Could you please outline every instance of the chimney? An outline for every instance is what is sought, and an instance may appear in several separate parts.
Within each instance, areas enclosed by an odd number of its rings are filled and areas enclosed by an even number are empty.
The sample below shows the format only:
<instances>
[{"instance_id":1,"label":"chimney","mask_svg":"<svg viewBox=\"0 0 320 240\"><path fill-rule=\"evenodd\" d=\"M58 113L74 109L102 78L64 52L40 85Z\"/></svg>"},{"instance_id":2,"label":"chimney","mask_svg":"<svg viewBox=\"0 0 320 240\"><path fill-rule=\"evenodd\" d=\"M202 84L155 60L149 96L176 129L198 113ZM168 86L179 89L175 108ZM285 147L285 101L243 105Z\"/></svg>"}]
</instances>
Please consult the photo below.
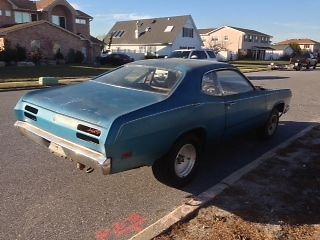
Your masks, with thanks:
<instances>
[{"instance_id":1,"label":"chimney","mask_svg":"<svg viewBox=\"0 0 320 240\"><path fill-rule=\"evenodd\" d=\"M139 21L137 21L136 24L135 37L135 39L138 39L139 37Z\"/></svg>"}]
</instances>

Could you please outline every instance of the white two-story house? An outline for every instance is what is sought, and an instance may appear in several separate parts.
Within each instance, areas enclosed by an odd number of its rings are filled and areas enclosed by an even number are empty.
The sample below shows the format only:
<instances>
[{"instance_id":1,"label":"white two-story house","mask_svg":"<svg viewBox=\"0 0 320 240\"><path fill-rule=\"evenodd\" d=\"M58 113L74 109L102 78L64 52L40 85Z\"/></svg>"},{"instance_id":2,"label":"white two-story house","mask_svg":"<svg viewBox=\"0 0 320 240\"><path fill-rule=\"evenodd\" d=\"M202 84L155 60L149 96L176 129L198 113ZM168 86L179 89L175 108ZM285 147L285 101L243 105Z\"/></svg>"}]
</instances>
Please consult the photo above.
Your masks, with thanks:
<instances>
[{"instance_id":1,"label":"white two-story house","mask_svg":"<svg viewBox=\"0 0 320 240\"><path fill-rule=\"evenodd\" d=\"M242 28L229 26L224 26L219 28L199 29L201 37L206 48L212 48L218 50L228 51L235 58L239 58L243 57L255 59L265 59L266 50L272 49L270 46L272 36L264 33L249 29Z\"/></svg>"},{"instance_id":2,"label":"white two-story house","mask_svg":"<svg viewBox=\"0 0 320 240\"><path fill-rule=\"evenodd\" d=\"M190 14L185 16L164 17L160 18L143 19L128 21L120 21L115 24L104 39L105 44L105 50L130 53L141 53L145 55L158 56L162 56L169 55L173 50L182 49L197 49L202 48L203 44L195 24Z\"/></svg>"}]
</instances>

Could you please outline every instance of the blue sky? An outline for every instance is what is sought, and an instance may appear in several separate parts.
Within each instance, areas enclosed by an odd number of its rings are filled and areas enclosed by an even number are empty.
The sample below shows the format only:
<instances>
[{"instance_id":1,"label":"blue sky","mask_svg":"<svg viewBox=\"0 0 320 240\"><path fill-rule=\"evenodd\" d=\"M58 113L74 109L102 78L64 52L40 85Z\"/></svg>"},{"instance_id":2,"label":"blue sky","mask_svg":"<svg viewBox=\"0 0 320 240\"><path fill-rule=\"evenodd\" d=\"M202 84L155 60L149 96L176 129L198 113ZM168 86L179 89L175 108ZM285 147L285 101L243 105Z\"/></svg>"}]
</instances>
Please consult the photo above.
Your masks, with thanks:
<instances>
[{"instance_id":1,"label":"blue sky","mask_svg":"<svg viewBox=\"0 0 320 240\"><path fill-rule=\"evenodd\" d=\"M108 32L116 21L125 20L133 20L143 18L161 17L183 15L192 15L193 18L198 28L220 27L225 25L234 26L252 29L266 33L273 36L273 42L277 42L291 38L310 38L320 42L320 0L309 1L306 5L302 1L294 0L289 1L275 0L260 1L248 0L226 0L222 1L208 0L189 1L183 0L119 0L115 1L83 0L68 0L72 5L94 17L94 19L91 24L91 32L93 36L103 35Z\"/></svg>"}]
</instances>

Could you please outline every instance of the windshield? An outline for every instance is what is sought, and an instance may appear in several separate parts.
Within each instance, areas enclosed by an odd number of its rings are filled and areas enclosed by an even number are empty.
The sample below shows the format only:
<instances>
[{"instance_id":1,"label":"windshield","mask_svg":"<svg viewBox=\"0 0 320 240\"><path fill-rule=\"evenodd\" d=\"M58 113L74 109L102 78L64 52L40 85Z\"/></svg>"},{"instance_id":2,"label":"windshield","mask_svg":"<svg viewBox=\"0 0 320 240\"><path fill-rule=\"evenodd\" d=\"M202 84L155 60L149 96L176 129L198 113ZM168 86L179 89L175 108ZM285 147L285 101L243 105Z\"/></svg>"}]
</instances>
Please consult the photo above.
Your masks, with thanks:
<instances>
[{"instance_id":1,"label":"windshield","mask_svg":"<svg viewBox=\"0 0 320 240\"><path fill-rule=\"evenodd\" d=\"M190 53L190 51L175 51L171 53L168 57L169 58L188 58L188 57Z\"/></svg>"},{"instance_id":2,"label":"windshield","mask_svg":"<svg viewBox=\"0 0 320 240\"><path fill-rule=\"evenodd\" d=\"M130 88L140 90L155 92L165 94L169 94L178 81L182 78L182 72L170 69L166 69L148 66L130 65L126 65L99 77L94 80L95 81L116 86Z\"/></svg>"}]
</instances>

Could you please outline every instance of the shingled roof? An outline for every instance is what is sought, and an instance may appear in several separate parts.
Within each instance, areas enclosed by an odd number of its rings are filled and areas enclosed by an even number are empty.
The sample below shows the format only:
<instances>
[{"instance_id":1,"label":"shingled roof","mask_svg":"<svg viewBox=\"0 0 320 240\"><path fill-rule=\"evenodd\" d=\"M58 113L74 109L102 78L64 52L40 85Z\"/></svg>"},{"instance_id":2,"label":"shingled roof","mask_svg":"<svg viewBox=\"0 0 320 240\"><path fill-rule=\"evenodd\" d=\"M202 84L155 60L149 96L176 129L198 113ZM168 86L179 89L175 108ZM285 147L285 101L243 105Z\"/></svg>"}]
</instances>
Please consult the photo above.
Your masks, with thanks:
<instances>
[{"instance_id":1,"label":"shingled roof","mask_svg":"<svg viewBox=\"0 0 320 240\"><path fill-rule=\"evenodd\" d=\"M311 39L304 38L306 39L291 39L280 42L277 44L288 44L286 45L294 43L301 45L309 44L311 45L320 44L320 43Z\"/></svg>"},{"instance_id":2,"label":"shingled roof","mask_svg":"<svg viewBox=\"0 0 320 240\"><path fill-rule=\"evenodd\" d=\"M270 48L273 48L273 50L285 50L287 48L291 48L290 45L286 44L275 44L270 46L272 47Z\"/></svg>"},{"instance_id":3,"label":"shingled roof","mask_svg":"<svg viewBox=\"0 0 320 240\"><path fill-rule=\"evenodd\" d=\"M37 1L23 0L10 0L10 1L16 8L25 10L38 11L47 9L49 7L56 2L58 1L56 0L41 0ZM76 10L77 16L81 17L86 18L92 19L93 17L79 10ZM61 0L63 1L67 4L74 9L67 1Z\"/></svg>"},{"instance_id":4,"label":"shingled roof","mask_svg":"<svg viewBox=\"0 0 320 240\"><path fill-rule=\"evenodd\" d=\"M190 18L192 21L192 18L189 14L184 16L166 17L160 18L145 19L126 21L120 21L115 24L107 35L104 40L106 43L109 42L110 37L113 33L122 32L121 37L117 37L117 33L112 40L112 44L130 44L141 45L150 44L148 45L157 44L169 44L175 41L179 33L181 33L183 27ZM139 36L137 39L135 36L135 31L138 23L139 29ZM167 27L169 27L168 31L164 32Z\"/></svg>"},{"instance_id":5,"label":"shingled roof","mask_svg":"<svg viewBox=\"0 0 320 240\"><path fill-rule=\"evenodd\" d=\"M93 19L93 17L79 10L76 10L77 14L78 17L89 18L89 19Z\"/></svg>"},{"instance_id":6,"label":"shingled roof","mask_svg":"<svg viewBox=\"0 0 320 240\"><path fill-rule=\"evenodd\" d=\"M13 4L19 9L31 10L36 11L37 9L35 2L28 0L11 0L8 2L11 2Z\"/></svg>"},{"instance_id":7,"label":"shingled roof","mask_svg":"<svg viewBox=\"0 0 320 240\"><path fill-rule=\"evenodd\" d=\"M208 28L204 29L198 29L199 34L201 35L210 33L210 32L215 30L218 28Z\"/></svg>"},{"instance_id":8,"label":"shingled roof","mask_svg":"<svg viewBox=\"0 0 320 240\"><path fill-rule=\"evenodd\" d=\"M236 27L230 26L226 26L232 28L245 33L251 35L262 35L271 37L270 35L257 31L249 29Z\"/></svg>"}]
</instances>

